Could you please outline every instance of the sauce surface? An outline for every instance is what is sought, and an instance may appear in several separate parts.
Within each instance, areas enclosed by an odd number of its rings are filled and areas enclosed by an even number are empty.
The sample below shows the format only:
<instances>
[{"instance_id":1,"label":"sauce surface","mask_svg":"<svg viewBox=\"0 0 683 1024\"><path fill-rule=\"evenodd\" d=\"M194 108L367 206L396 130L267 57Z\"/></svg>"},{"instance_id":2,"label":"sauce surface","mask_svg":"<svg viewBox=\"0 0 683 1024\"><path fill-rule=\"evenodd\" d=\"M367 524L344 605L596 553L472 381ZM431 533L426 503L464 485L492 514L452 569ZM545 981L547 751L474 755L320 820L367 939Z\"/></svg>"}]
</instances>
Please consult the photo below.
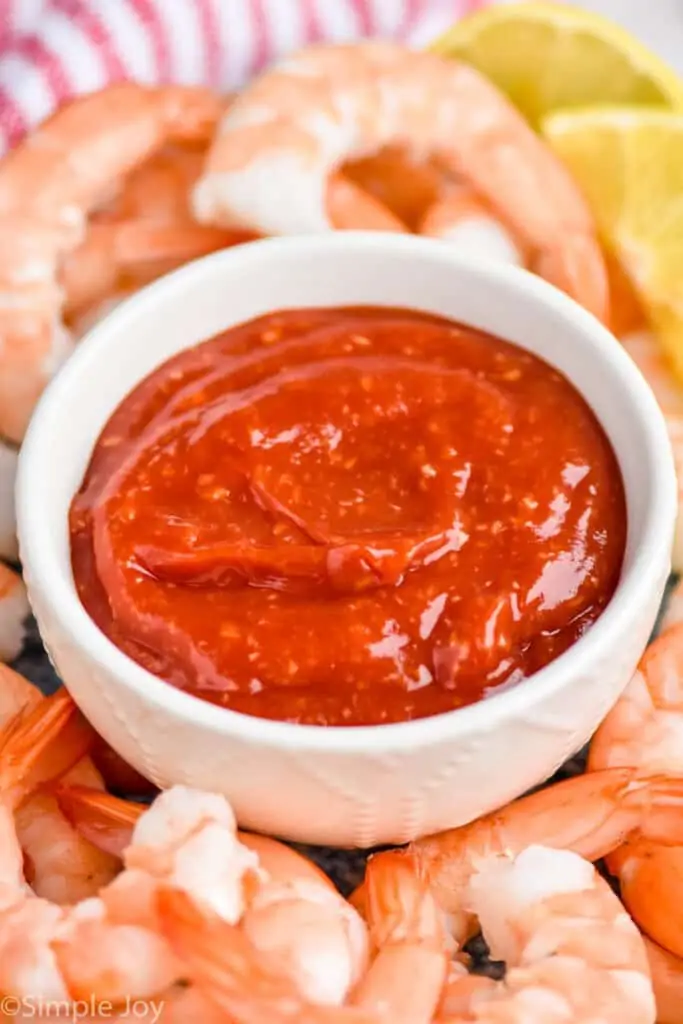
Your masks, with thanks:
<instances>
[{"instance_id":1,"label":"sauce surface","mask_svg":"<svg viewBox=\"0 0 683 1024\"><path fill-rule=\"evenodd\" d=\"M204 699L250 714L308 724L355 725L402 721L452 710L518 682L565 651L600 615L617 585L625 544L626 514L622 480L611 446L591 410L569 382L540 359L506 342L433 316L399 309L346 308L287 310L243 324L178 355L157 369L123 401L104 429L71 510L72 563L79 595L95 622L121 649L157 676Z\"/></svg>"}]
</instances>

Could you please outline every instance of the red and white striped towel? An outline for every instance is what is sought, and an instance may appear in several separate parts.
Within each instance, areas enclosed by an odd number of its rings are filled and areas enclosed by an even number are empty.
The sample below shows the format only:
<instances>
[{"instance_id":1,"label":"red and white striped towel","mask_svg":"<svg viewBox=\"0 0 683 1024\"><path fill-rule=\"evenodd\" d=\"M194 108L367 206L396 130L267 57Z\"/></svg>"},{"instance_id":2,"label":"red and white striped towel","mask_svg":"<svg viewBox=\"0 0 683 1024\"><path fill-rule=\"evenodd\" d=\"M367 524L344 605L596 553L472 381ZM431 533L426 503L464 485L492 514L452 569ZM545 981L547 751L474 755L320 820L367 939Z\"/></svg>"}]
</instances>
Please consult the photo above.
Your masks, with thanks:
<instances>
[{"instance_id":1,"label":"red and white striped towel","mask_svg":"<svg viewBox=\"0 0 683 1024\"><path fill-rule=\"evenodd\" d=\"M64 101L124 78L151 84L169 82L210 85L227 91L238 87L280 54L314 41L344 41L379 35L422 46L467 11L485 5L488 0L0 0L0 155Z\"/></svg>"}]
</instances>

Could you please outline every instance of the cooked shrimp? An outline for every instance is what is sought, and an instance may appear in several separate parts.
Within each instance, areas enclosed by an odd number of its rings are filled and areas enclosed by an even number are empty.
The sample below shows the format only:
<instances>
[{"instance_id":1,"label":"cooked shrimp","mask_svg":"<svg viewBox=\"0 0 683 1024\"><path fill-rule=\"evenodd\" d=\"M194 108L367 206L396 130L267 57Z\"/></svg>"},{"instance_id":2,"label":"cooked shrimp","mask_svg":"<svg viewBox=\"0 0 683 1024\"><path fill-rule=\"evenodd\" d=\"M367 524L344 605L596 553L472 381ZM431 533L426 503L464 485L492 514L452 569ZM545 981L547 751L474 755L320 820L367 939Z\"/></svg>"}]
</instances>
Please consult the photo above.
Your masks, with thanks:
<instances>
[{"instance_id":1,"label":"cooked shrimp","mask_svg":"<svg viewBox=\"0 0 683 1024\"><path fill-rule=\"evenodd\" d=\"M61 907L25 893L16 841L4 845L5 855L13 852L11 884L0 891L12 895L0 909L0 991L20 997L48 993L47 998L63 998L107 1000L117 1005L129 998L153 998L184 977L183 969L163 936L159 934L156 901L157 889L167 885L191 896L194 904L204 912L233 923L242 916L245 896L257 875L257 858L237 840L233 814L223 798L177 787L161 795L153 807L138 820L123 872L97 896L70 907Z\"/></svg>"},{"instance_id":2,"label":"cooked shrimp","mask_svg":"<svg viewBox=\"0 0 683 1024\"><path fill-rule=\"evenodd\" d=\"M191 895L197 905L233 924L242 917L246 898L258 878L258 858L238 841L234 816L224 798L178 786L166 791L138 818L125 858L125 869L100 895L100 899L87 901L74 909L69 921L69 932L55 944L60 969L71 993L87 998L88 992L117 1003L129 996L149 999L184 976L181 968L163 937L159 935L155 899L159 887L169 885Z\"/></svg>"},{"instance_id":3,"label":"cooked shrimp","mask_svg":"<svg viewBox=\"0 0 683 1024\"><path fill-rule=\"evenodd\" d=\"M449 975L443 990L441 1000L435 1020L440 1024L447 1024L447 1022L475 1020L473 1013L478 1002L480 1002L496 988L496 983L492 978L470 974L464 966L456 961L451 963L449 967Z\"/></svg>"},{"instance_id":4,"label":"cooked shrimp","mask_svg":"<svg viewBox=\"0 0 683 1024\"><path fill-rule=\"evenodd\" d=\"M133 830L139 819L147 809L146 805L122 799L86 786L65 784L55 789L55 795L60 808L69 822L82 836L102 850L118 858L122 861L125 851L132 842Z\"/></svg>"},{"instance_id":5,"label":"cooked shrimp","mask_svg":"<svg viewBox=\"0 0 683 1024\"><path fill-rule=\"evenodd\" d=\"M381 1014L396 1024L430 1024L442 998L452 946L444 918L427 884L419 877L411 857L399 851L392 851L374 856L368 863L365 882L367 920L377 953L369 970L353 994L353 1003Z\"/></svg>"},{"instance_id":6,"label":"cooked shrimp","mask_svg":"<svg viewBox=\"0 0 683 1024\"><path fill-rule=\"evenodd\" d=\"M92 731L64 690L50 697L44 698L20 711L6 722L0 735L0 831L2 838L0 845L0 903L25 891L23 872L23 855L15 827L14 814L23 801L45 781L61 775L76 764L85 754L92 740Z\"/></svg>"},{"instance_id":7,"label":"cooked shrimp","mask_svg":"<svg viewBox=\"0 0 683 1024\"><path fill-rule=\"evenodd\" d=\"M327 179L346 161L393 144L407 144L416 155L434 156L445 169L463 179L482 195L529 251L532 267L605 320L608 314L608 290L605 266L590 211L568 173L505 97L474 69L429 53L417 53L390 42L363 42L355 45L317 45L286 59L246 88L224 115L209 153L206 170L193 192L194 211L201 222L230 227L239 226L265 234L322 232L333 228L325 202Z\"/></svg>"},{"instance_id":8,"label":"cooked shrimp","mask_svg":"<svg viewBox=\"0 0 683 1024\"><path fill-rule=\"evenodd\" d=\"M241 926L258 950L295 984L302 997L316 1003L333 1005L341 1003L367 967L368 949L366 927L357 913L341 896L324 873L308 860L285 845L263 836L239 833L239 840L258 860L260 875L247 895ZM88 838L110 853L122 855L129 844L134 827L146 808L79 786L63 786L57 791L60 806L71 822Z\"/></svg>"},{"instance_id":9,"label":"cooked shrimp","mask_svg":"<svg viewBox=\"0 0 683 1024\"><path fill-rule=\"evenodd\" d=\"M652 841L675 845L683 832L683 780L644 774L632 769L614 768L569 779L519 799L505 807L467 825L416 841L409 847L422 877L429 882L440 905L450 916L450 928L458 942L472 934L473 918L463 911L463 894L478 863L495 853L516 854L533 843L572 851L590 860L597 860L616 848L627 838L641 836Z\"/></svg>"},{"instance_id":10,"label":"cooked shrimp","mask_svg":"<svg viewBox=\"0 0 683 1024\"><path fill-rule=\"evenodd\" d=\"M94 212L91 219L95 223L105 223L111 221L145 220L157 224L191 225L196 223L192 214L190 203L191 190L201 175L206 155L207 145L190 144L167 144L134 169L126 178L120 191L109 203Z\"/></svg>"},{"instance_id":11,"label":"cooked shrimp","mask_svg":"<svg viewBox=\"0 0 683 1024\"><path fill-rule=\"evenodd\" d=\"M671 775L683 775L683 625L677 624L665 630L646 650L631 681L598 730L591 744L588 765L589 771L628 766L646 772L665 772ZM641 928L658 943L678 956L683 956L683 912L677 909L683 906L683 846L661 845L646 837L635 837L608 857L608 867L620 878L622 899Z\"/></svg>"},{"instance_id":12,"label":"cooked shrimp","mask_svg":"<svg viewBox=\"0 0 683 1024\"><path fill-rule=\"evenodd\" d=\"M81 245L65 258L61 266L60 277L66 298L65 316L79 316L84 308L101 301L122 288L140 286L191 260L250 239L244 232L232 232L196 224L159 224L142 219L94 223L88 227L86 238Z\"/></svg>"},{"instance_id":13,"label":"cooked shrimp","mask_svg":"<svg viewBox=\"0 0 683 1024\"><path fill-rule=\"evenodd\" d=\"M470 989L468 1008L451 1022L471 1020L484 1024L526 1024L529 1020L573 1024L654 1024L655 1010L644 942L612 891L589 863L569 852L532 847L514 857L492 853L475 869L462 895L481 922L494 956L508 961L506 982L477 984ZM322 1008L301 1001L286 978L266 966L241 931L199 911L185 894L164 890L158 895L161 926L197 988L225 1012L232 1024L338 1024L403 1020L412 1022L429 1021L445 976L441 930L427 891L416 878L409 886L400 867L396 876L390 872L382 881L383 897L389 896L384 944L360 990L374 1006ZM371 985L369 980L379 963L384 966ZM382 959L386 949L391 949L391 961Z\"/></svg>"},{"instance_id":14,"label":"cooked shrimp","mask_svg":"<svg viewBox=\"0 0 683 1024\"><path fill-rule=\"evenodd\" d=\"M0 439L0 558L15 562L18 557L14 490L17 468L18 452L15 447L5 444Z\"/></svg>"},{"instance_id":15,"label":"cooked shrimp","mask_svg":"<svg viewBox=\"0 0 683 1024\"><path fill-rule=\"evenodd\" d=\"M282 844L264 837L240 834L241 842L257 855L263 874L261 881L248 901L241 924L242 928L255 947L275 966L294 983L301 997L316 1004L340 1005L367 968L368 944L366 927L360 916L340 895L325 875L308 860Z\"/></svg>"},{"instance_id":16,"label":"cooked shrimp","mask_svg":"<svg viewBox=\"0 0 683 1024\"><path fill-rule=\"evenodd\" d=\"M59 261L83 240L87 214L120 186L126 174L169 139L205 139L220 113L220 101L206 90L178 87L148 88L131 83L123 83L79 99L63 108L0 162L0 252L7 254L0 259L0 434L14 441L21 441L32 407L50 375L71 350L70 339L61 321L63 294L58 282Z\"/></svg>"},{"instance_id":17,"label":"cooked shrimp","mask_svg":"<svg viewBox=\"0 0 683 1024\"><path fill-rule=\"evenodd\" d=\"M343 167L343 176L352 182L383 205L412 231L418 231L420 223L429 207L436 201L450 181L450 177L432 161L415 156L407 147L392 146L372 155L348 162Z\"/></svg>"},{"instance_id":18,"label":"cooked shrimp","mask_svg":"<svg viewBox=\"0 0 683 1024\"><path fill-rule=\"evenodd\" d=\"M657 1024L679 1024L683 1019L683 961L657 946L646 937L644 937L657 1009Z\"/></svg>"},{"instance_id":19,"label":"cooked shrimp","mask_svg":"<svg viewBox=\"0 0 683 1024\"><path fill-rule=\"evenodd\" d=\"M666 629L647 647L630 682L622 695L596 732L590 747L588 766L589 771L620 768L635 768L645 772L683 775L683 626L679 624Z\"/></svg>"},{"instance_id":20,"label":"cooked shrimp","mask_svg":"<svg viewBox=\"0 0 683 1024\"><path fill-rule=\"evenodd\" d=\"M611 314L610 327L613 333L620 339L624 338L631 334L647 328L647 318L630 279L621 263L609 249L605 247L604 251L610 288L610 300Z\"/></svg>"},{"instance_id":21,"label":"cooked shrimp","mask_svg":"<svg viewBox=\"0 0 683 1024\"><path fill-rule=\"evenodd\" d=\"M13 660L21 651L26 633L26 622L30 614L30 609L26 589L21 575L0 562L0 661L7 662Z\"/></svg>"},{"instance_id":22,"label":"cooked shrimp","mask_svg":"<svg viewBox=\"0 0 683 1024\"><path fill-rule=\"evenodd\" d=\"M135 289L116 291L116 293L84 307L70 321L70 328L75 339L80 339L98 323L135 293Z\"/></svg>"},{"instance_id":23,"label":"cooked shrimp","mask_svg":"<svg viewBox=\"0 0 683 1024\"><path fill-rule=\"evenodd\" d=\"M321 1006L302 999L291 979L276 970L262 955L241 930L197 907L186 893L163 888L158 895L158 910L161 929L183 965L183 970L199 991L225 1014L226 1024L389 1024L386 1017L361 1008Z\"/></svg>"},{"instance_id":24,"label":"cooked shrimp","mask_svg":"<svg viewBox=\"0 0 683 1024\"><path fill-rule=\"evenodd\" d=\"M485 203L471 188L465 185L453 185L445 195L430 206L419 226L419 234L442 239L465 253L515 266L525 266L525 255L513 236L502 224L499 217L495 216L489 204Z\"/></svg>"},{"instance_id":25,"label":"cooked shrimp","mask_svg":"<svg viewBox=\"0 0 683 1024\"><path fill-rule=\"evenodd\" d=\"M525 1024L530 1021L582 1024L655 1024L655 1004L643 939L609 886L588 861L569 851L531 846L515 856L489 853L471 877L464 899L480 923L493 958L506 961L508 969L504 982L473 994L473 1019L480 1024Z\"/></svg>"},{"instance_id":26,"label":"cooked shrimp","mask_svg":"<svg viewBox=\"0 0 683 1024\"><path fill-rule=\"evenodd\" d=\"M336 230L373 230L406 233L409 229L389 209L371 195L341 175L336 175L329 180L327 192L327 209L331 224Z\"/></svg>"},{"instance_id":27,"label":"cooked shrimp","mask_svg":"<svg viewBox=\"0 0 683 1024\"><path fill-rule=\"evenodd\" d=\"M46 791L34 793L15 810L15 826L25 862L29 867L28 879L35 894L60 903L74 903L95 893L116 875L120 867L118 859L104 852L81 836L61 811L54 796ZM0 666L0 729L20 712L33 710L45 700L38 689L17 673L6 666ZM88 786L88 793L97 793L102 787L101 777L90 761L86 757L63 776L66 784Z\"/></svg>"},{"instance_id":28,"label":"cooked shrimp","mask_svg":"<svg viewBox=\"0 0 683 1024\"><path fill-rule=\"evenodd\" d=\"M630 333L621 339L626 350L634 361L650 386L662 410L671 443L678 483L678 516L672 557L673 569L677 572L683 571L683 389L668 366L665 355L655 336L645 329L634 333Z\"/></svg>"}]
</instances>

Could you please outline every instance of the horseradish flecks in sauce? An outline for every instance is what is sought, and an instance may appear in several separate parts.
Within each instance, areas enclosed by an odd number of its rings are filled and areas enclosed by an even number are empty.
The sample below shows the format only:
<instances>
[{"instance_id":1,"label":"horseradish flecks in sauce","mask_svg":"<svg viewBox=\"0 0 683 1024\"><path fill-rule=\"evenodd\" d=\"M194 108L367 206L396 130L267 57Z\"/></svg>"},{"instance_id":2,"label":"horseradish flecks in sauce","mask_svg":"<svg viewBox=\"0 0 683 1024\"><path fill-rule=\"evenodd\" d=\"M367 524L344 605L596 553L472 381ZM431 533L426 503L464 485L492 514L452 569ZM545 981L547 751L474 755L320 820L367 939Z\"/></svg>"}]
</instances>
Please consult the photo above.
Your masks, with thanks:
<instances>
[{"instance_id":1,"label":"horseradish flecks in sauce","mask_svg":"<svg viewBox=\"0 0 683 1024\"><path fill-rule=\"evenodd\" d=\"M616 587L625 546L626 514L622 481L613 451L593 413L570 383L543 361L514 345L437 317L398 308L288 309L245 323L176 356L157 369L121 403L100 437L71 513L72 560L80 597L96 623L124 652L169 683L217 704L258 716L319 725L355 725L403 721L452 710L520 681L564 652L600 615Z\"/></svg>"}]
</instances>

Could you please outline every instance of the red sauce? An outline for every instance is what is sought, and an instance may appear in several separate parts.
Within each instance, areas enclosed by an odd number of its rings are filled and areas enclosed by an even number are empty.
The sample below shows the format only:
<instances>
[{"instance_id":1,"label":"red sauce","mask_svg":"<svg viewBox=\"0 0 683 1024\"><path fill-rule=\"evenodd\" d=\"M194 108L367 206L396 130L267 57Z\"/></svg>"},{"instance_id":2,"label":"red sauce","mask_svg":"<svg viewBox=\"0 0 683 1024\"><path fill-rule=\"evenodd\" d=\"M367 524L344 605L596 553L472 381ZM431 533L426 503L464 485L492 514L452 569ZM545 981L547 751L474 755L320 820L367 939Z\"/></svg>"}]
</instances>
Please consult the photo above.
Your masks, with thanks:
<instances>
[{"instance_id":1,"label":"red sauce","mask_svg":"<svg viewBox=\"0 0 683 1024\"><path fill-rule=\"evenodd\" d=\"M538 358L506 342L433 316L403 310L348 308L285 311L243 324L176 356L151 374L122 402L100 436L82 487L72 503L71 524L73 572L84 607L115 644L150 671L201 698L253 715L324 726L395 722L439 713L474 702L537 671L568 648L600 615L616 587L624 551L626 518L622 480L613 452L593 413L567 380Z\"/></svg>"}]
</instances>

